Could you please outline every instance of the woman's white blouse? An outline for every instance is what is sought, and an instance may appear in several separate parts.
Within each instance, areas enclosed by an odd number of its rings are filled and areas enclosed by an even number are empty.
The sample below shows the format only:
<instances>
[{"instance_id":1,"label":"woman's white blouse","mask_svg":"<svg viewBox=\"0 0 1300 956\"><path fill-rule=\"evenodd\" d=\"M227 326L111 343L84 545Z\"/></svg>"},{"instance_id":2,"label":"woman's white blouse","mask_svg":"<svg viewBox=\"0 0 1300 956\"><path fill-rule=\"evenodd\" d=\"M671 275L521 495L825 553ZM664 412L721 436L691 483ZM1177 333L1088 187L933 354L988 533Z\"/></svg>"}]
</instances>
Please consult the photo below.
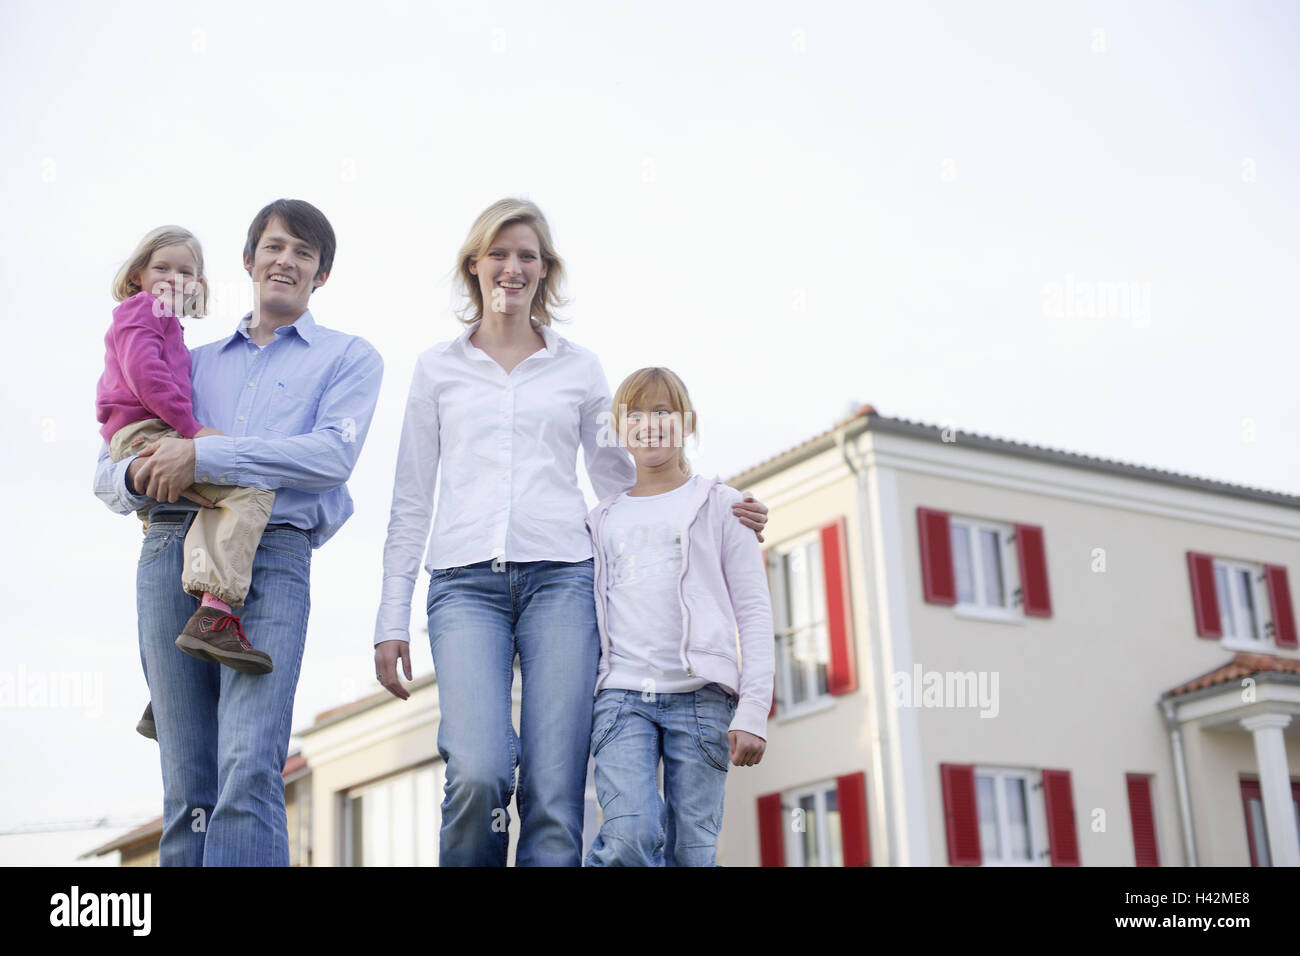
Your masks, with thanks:
<instances>
[{"instance_id":1,"label":"woman's white blouse","mask_svg":"<svg viewBox=\"0 0 1300 956\"><path fill-rule=\"evenodd\" d=\"M629 489L636 479L631 455L618 446L610 416L610 390L597 356L533 321L546 345L507 373L492 358L469 342L477 323L455 339L430 348L418 358L409 393L399 447L390 520L384 554L384 579L374 642L409 639L411 602L422 550L429 571L496 559L510 562L586 560L593 552L585 521L588 509L576 478L576 454L580 443L593 489L600 499ZM429 532L440 465L441 479L432 537Z\"/></svg>"}]
</instances>

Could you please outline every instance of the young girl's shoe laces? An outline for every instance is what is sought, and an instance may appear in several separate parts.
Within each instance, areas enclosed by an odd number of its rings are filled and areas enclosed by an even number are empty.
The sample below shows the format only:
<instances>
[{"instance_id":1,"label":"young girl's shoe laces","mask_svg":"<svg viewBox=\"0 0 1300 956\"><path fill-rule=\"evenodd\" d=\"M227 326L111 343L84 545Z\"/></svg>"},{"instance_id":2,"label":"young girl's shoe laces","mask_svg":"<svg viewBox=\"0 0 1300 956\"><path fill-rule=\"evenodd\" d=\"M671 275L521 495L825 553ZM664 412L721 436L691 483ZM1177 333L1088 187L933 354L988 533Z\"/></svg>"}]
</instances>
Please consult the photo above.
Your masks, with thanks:
<instances>
[{"instance_id":1,"label":"young girl's shoe laces","mask_svg":"<svg viewBox=\"0 0 1300 956\"><path fill-rule=\"evenodd\" d=\"M240 643L245 649L252 650L252 646L247 640L242 628L241 622L239 618L233 615L227 614L215 621L212 628L213 632L221 631L229 628L233 626L237 633Z\"/></svg>"}]
</instances>

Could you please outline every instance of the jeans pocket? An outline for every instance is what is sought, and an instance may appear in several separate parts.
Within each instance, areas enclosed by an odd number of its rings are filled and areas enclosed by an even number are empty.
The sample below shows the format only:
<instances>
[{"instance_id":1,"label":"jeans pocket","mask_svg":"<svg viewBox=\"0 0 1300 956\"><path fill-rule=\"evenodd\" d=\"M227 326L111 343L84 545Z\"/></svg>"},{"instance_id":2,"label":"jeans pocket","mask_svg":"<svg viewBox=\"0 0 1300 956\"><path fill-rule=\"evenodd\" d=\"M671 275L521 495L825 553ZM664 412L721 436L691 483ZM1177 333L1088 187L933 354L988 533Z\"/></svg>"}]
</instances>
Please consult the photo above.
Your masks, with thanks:
<instances>
[{"instance_id":1,"label":"jeans pocket","mask_svg":"<svg viewBox=\"0 0 1300 956\"><path fill-rule=\"evenodd\" d=\"M154 525L143 540L139 559L140 566L148 564L159 557L181 538L180 526L169 525L164 527Z\"/></svg>"},{"instance_id":2,"label":"jeans pocket","mask_svg":"<svg viewBox=\"0 0 1300 956\"><path fill-rule=\"evenodd\" d=\"M257 546L258 550L272 552L294 558L310 566L311 556L310 540L304 535L296 531L281 530L277 529L269 532L264 532Z\"/></svg>"},{"instance_id":3,"label":"jeans pocket","mask_svg":"<svg viewBox=\"0 0 1300 956\"><path fill-rule=\"evenodd\" d=\"M714 768L725 773L729 766L729 738L730 718L735 709L727 705L727 694L710 693L709 687L695 691L696 740L701 753Z\"/></svg>"},{"instance_id":4,"label":"jeans pocket","mask_svg":"<svg viewBox=\"0 0 1300 956\"><path fill-rule=\"evenodd\" d=\"M593 722L591 738L591 753L594 757L597 752L612 735L622 713L627 692L623 690L603 691L598 695L593 712Z\"/></svg>"}]
</instances>

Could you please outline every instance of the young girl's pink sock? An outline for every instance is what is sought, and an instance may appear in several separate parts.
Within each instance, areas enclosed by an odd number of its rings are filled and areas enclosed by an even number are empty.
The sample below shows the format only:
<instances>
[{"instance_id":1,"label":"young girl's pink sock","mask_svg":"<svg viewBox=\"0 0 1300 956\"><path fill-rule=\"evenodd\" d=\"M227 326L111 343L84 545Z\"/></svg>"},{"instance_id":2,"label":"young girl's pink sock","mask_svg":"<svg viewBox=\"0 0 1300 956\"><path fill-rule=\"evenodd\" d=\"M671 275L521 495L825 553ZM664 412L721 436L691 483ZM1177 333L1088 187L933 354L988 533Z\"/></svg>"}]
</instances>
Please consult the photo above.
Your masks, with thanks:
<instances>
[{"instance_id":1,"label":"young girl's pink sock","mask_svg":"<svg viewBox=\"0 0 1300 956\"><path fill-rule=\"evenodd\" d=\"M231 612L231 606L209 593L205 592L201 601L201 607L211 607L219 610L227 614Z\"/></svg>"}]
</instances>

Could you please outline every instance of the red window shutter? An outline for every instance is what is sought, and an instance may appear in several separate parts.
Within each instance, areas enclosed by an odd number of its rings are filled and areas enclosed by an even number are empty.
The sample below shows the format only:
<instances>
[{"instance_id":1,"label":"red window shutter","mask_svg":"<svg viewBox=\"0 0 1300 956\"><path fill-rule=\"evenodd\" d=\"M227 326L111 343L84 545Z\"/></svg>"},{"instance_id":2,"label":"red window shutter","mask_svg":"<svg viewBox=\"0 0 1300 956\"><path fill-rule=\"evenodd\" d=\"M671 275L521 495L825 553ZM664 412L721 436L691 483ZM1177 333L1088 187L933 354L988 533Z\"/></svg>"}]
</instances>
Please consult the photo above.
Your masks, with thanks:
<instances>
[{"instance_id":1,"label":"red window shutter","mask_svg":"<svg viewBox=\"0 0 1300 956\"><path fill-rule=\"evenodd\" d=\"M844 866L870 866L870 860L866 797L866 775L862 771L837 777L837 804L840 816L843 858Z\"/></svg>"},{"instance_id":2,"label":"red window shutter","mask_svg":"<svg viewBox=\"0 0 1300 956\"><path fill-rule=\"evenodd\" d=\"M1274 627L1274 635L1278 647L1297 647L1297 632L1286 567L1274 565L1265 565L1264 570L1266 578Z\"/></svg>"},{"instance_id":3,"label":"red window shutter","mask_svg":"<svg viewBox=\"0 0 1300 956\"><path fill-rule=\"evenodd\" d=\"M757 801L760 849L760 865L764 867L781 867L785 865L783 838L784 823L780 792L760 796Z\"/></svg>"},{"instance_id":4,"label":"red window shutter","mask_svg":"<svg viewBox=\"0 0 1300 956\"><path fill-rule=\"evenodd\" d=\"M1259 866L1257 851L1258 844L1265 839L1265 834L1255 832L1253 820L1250 810L1250 802L1252 798L1262 802L1262 792L1258 780L1243 780L1239 781L1243 804L1250 856L1250 866L1255 867Z\"/></svg>"},{"instance_id":5,"label":"red window shutter","mask_svg":"<svg viewBox=\"0 0 1300 956\"><path fill-rule=\"evenodd\" d=\"M1210 555L1187 551L1187 558L1191 583L1194 611L1198 636L1205 638L1222 638L1222 629L1216 589L1213 560Z\"/></svg>"},{"instance_id":6,"label":"red window shutter","mask_svg":"<svg viewBox=\"0 0 1300 956\"><path fill-rule=\"evenodd\" d=\"M1068 770L1046 770L1041 771L1048 824L1051 866L1080 866L1076 826L1070 775Z\"/></svg>"},{"instance_id":7,"label":"red window shutter","mask_svg":"<svg viewBox=\"0 0 1300 956\"><path fill-rule=\"evenodd\" d=\"M980 865L982 861L974 765L940 764L948 849L948 861L950 865Z\"/></svg>"},{"instance_id":8,"label":"red window shutter","mask_svg":"<svg viewBox=\"0 0 1300 956\"><path fill-rule=\"evenodd\" d=\"M1160 866L1159 861L1149 776L1135 774L1126 774L1126 781L1128 800L1134 845L1136 866Z\"/></svg>"},{"instance_id":9,"label":"red window shutter","mask_svg":"<svg viewBox=\"0 0 1300 956\"><path fill-rule=\"evenodd\" d=\"M949 516L947 512L918 507L917 511L923 576L924 600L930 603L954 605L957 600L949 531Z\"/></svg>"},{"instance_id":10,"label":"red window shutter","mask_svg":"<svg viewBox=\"0 0 1300 956\"><path fill-rule=\"evenodd\" d=\"M1024 613L1029 616L1052 617L1052 609L1045 553L1043 529L1039 526L1016 524L1015 535L1019 560L1023 607Z\"/></svg>"},{"instance_id":11,"label":"red window shutter","mask_svg":"<svg viewBox=\"0 0 1300 956\"><path fill-rule=\"evenodd\" d=\"M829 694L841 695L857 690L857 681L846 545L845 523L842 517L821 529L821 544L828 623L829 661L827 679Z\"/></svg>"}]
</instances>

